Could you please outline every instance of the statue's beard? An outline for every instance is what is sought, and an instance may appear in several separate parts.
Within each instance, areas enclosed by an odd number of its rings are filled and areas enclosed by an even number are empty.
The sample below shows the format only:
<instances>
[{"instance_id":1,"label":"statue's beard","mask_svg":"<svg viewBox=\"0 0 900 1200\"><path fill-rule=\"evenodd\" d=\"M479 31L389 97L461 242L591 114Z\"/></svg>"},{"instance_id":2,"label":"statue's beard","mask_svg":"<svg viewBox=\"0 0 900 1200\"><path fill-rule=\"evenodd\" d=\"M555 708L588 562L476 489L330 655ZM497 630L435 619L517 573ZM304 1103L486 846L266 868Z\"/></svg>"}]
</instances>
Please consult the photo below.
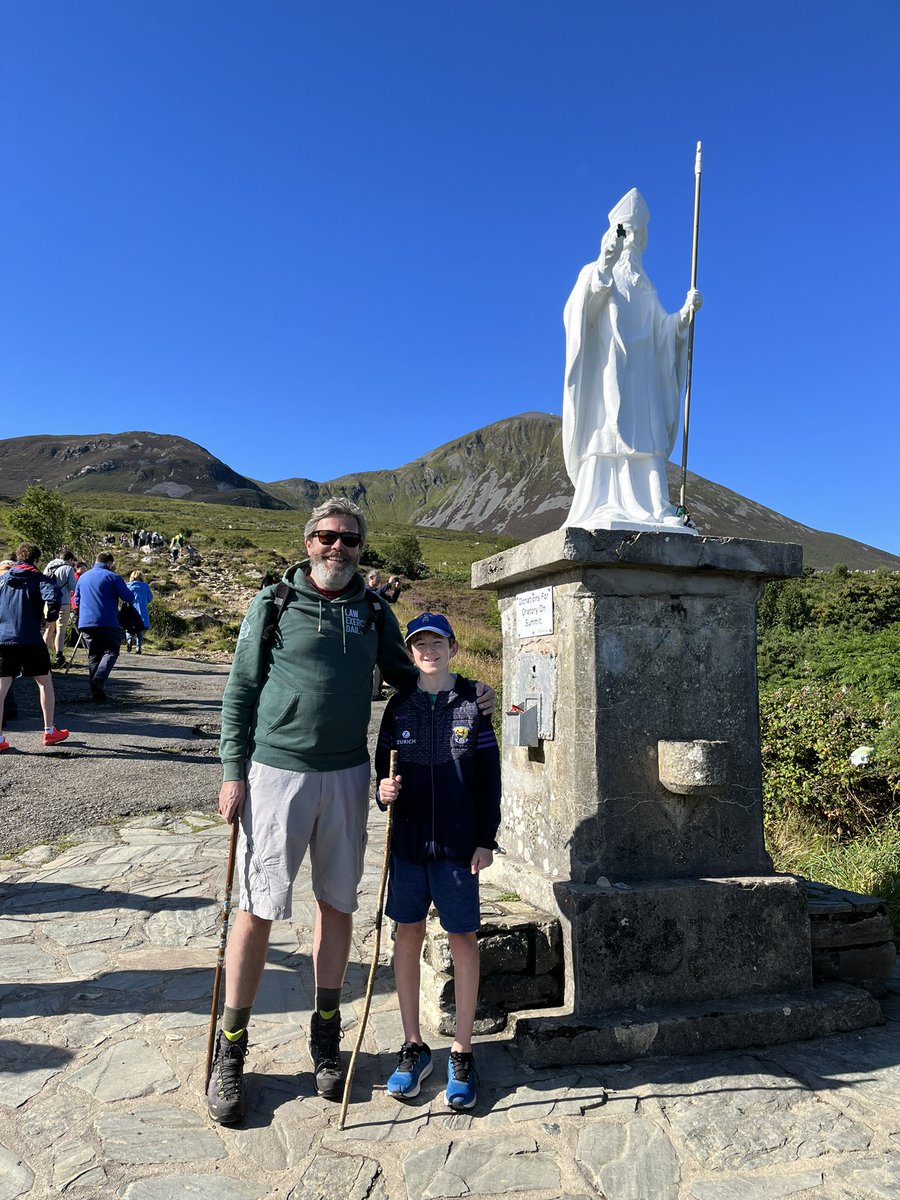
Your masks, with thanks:
<instances>
[{"instance_id":1,"label":"statue's beard","mask_svg":"<svg viewBox=\"0 0 900 1200\"><path fill-rule=\"evenodd\" d=\"M613 278L618 290L627 297L641 283L643 276L643 271L640 251L627 244L613 267Z\"/></svg>"}]
</instances>

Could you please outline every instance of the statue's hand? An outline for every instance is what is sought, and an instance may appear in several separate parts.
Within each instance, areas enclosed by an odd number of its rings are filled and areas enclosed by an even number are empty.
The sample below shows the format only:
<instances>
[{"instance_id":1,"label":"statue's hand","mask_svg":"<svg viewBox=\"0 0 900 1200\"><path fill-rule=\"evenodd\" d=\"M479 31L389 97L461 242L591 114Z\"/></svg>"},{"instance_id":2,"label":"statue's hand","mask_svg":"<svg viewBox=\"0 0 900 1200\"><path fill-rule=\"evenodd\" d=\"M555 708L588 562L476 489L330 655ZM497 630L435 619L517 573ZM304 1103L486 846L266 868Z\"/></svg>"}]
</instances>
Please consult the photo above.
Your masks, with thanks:
<instances>
[{"instance_id":1,"label":"statue's hand","mask_svg":"<svg viewBox=\"0 0 900 1200\"><path fill-rule=\"evenodd\" d=\"M601 275L607 275L620 255L625 239L614 237L608 241L604 239L606 243L601 250L600 256L598 260L598 268Z\"/></svg>"},{"instance_id":2,"label":"statue's hand","mask_svg":"<svg viewBox=\"0 0 900 1200\"><path fill-rule=\"evenodd\" d=\"M683 323L687 323L692 313L696 313L702 307L703 301L702 295L697 289L693 288L688 290L685 302L679 314Z\"/></svg>"}]
</instances>

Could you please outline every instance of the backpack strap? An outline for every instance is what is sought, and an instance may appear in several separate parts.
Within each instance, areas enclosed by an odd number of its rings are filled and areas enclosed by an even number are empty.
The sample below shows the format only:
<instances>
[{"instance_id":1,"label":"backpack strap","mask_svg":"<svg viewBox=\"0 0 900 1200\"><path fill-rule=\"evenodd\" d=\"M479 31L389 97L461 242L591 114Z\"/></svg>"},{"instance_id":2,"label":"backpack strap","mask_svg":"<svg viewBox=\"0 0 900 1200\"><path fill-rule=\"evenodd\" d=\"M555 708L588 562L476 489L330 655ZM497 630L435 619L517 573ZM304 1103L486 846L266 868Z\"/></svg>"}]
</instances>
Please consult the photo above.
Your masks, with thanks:
<instances>
[{"instance_id":1,"label":"backpack strap","mask_svg":"<svg viewBox=\"0 0 900 1200\"><path fill-rule=\"evenodd\" d=\"M272 600L268 622L264 627L261 634L261 641L264 647L269 647L273 643L276 630L284 609L293 590L289 585L282 581L276 587Z\"/></svg>"}]
</instances>

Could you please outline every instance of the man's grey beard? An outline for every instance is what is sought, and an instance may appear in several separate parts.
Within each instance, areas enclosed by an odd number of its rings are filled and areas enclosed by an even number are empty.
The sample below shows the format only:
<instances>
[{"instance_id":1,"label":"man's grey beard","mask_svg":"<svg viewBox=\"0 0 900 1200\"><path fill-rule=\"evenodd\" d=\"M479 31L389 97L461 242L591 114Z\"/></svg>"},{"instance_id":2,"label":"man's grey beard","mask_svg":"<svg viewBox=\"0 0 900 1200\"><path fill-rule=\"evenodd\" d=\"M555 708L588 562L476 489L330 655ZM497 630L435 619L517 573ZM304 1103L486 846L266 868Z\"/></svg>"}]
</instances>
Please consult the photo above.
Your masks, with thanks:
<instances>
[{"instance_id":1,"label":"man's grey beard","mask_svg":"<svg viewBox=\"0 0 900 1200\"><path fill-rule=\"evenodd\" d=\"M351 580L356 571L355 563L333 560L321 559L312 561L311 568L311 574L316 584L329 591L339 591L344 589Z\"/></svg>"}]
</instances>

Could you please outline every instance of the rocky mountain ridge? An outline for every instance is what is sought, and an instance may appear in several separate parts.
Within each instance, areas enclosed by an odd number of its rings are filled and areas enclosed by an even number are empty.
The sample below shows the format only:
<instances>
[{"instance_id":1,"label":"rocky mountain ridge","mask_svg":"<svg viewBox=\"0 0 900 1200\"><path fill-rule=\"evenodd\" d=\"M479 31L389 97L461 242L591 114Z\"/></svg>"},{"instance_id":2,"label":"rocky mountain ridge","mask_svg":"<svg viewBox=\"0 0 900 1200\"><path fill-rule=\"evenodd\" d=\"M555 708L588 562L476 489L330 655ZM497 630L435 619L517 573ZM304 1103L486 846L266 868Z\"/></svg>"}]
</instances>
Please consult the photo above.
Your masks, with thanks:
<instances>
[{"instance_id":1,"label":"rocky mountain ridge","mask_svg":"<svg viewBox=\"0 0 900 1200\"><path fill-rule=\"evenodd\" d=\"M562 459L561 418L551 414L530 413L508 418L446 443L397 469L350 474L323 482L301 477L266 483L239 474L199 445L176 436L142 432L72 436L37 436L0 440L0 493L15 499L33 482L67 493L90 492L124 493L257 508L306 510L329 494L347 494L367 510L374 526L390 524L475 532L496 532L524 541L562 525L573 493ZM824 570L841 561L854 569L900 568L900 558L852 539L810 528L706 478L688 472L688 506L701 534L802 543L807 564ZM680 469L669 463L670 495L678 495Z\"/></svg>"}]
</instances>

